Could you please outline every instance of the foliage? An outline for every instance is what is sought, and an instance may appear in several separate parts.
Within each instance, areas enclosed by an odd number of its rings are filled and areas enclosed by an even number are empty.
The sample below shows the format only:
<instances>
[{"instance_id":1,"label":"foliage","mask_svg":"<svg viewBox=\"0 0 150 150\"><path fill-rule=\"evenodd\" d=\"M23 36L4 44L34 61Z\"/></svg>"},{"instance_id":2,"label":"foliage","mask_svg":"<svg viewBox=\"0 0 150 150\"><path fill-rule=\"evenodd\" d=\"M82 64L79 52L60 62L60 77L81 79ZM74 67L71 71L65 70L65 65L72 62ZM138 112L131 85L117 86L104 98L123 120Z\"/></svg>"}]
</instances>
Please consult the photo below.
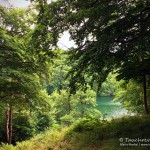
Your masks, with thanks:
<instances>
[{"instance_id":1,"label":"foliage","mask_svg":"<svg viewBox=\"0 0 150 150\"><path fill-rule=\"evenodd\" d=\"M0 103L0 115L1 113L0 118L0 141L3 142L5 141L5 137L4 139L5 135L5 123L4 125L5 119L5 111L4 107L5 109L5 104L1 102Z\"/></svg>"},{"instance_id":2,"label":"foliage","mask_svg":"<svg viewBox=\"0 0 150 150\"><path fill-rule=\"evenodd\" d=\"M117 69L117 79L119 80L123 79L129 81L127 80L133 79L140 82L144 84L144 91L143 98L145 113L148 114L149 112L147 104L146 84L147 77L150 73L149 65L150 59L150 55L149 50L150 44L149 27L150 19L149 15L150 5L149 1L145 0L129 1L120 1L120 2L112 0L108 1L101 1L97 0L93 1L89 0L85 3L82 1L59 0L49 4L45 2L43 5L39 3L44 10L39 18L46 20L50 20L52 17L52 21L46 22L46 26L50 28L53 38L55 45L58 40L60 34L67 30L69 31L71 39L75 41L76 47L69 49L70 58L70 62L75 64L74 65L69 73L70 79L71 77L69 86L71 91L72 92L76 91L81 85L84 89L86 86L86 77L92 77L92 82L97 81L99 85L98 84L98 89L105 80L109 73L113 70Z\"/></svg>"},{"instance_id":3,"label":"foliage","mask_svg":"<svg viewBox=\"0 0 150 150\"><path fill-rule=\"evenodd\" d=\"M21 106L18 108L16 107L13 112L13 136L12 143L14 144L19 141L22 141L28 139L32 137L36 134L44 131L48 128L51 128L55 122L55 118L52 106L53 105L49 103L49 99L50 99L46 92L41 91L44 94L40 94L38 98L39 104L35 101L33 101L29 102L28 109L25 107L21 107ZM3 112L1 116L0 115L1 120L0 133L0 140L1 142L5 142L5 111L5 107L2 109L0 109L1 113L3 109ZM47 96L47 100L46 98Z\"/></svg>"},{"instance_id":4,"label":"foliage","mask_svg":"<svg viewBox=\"0 0 150 150\"><path fill-rule=\"evenodd\" d=\"M59 122L57 123L61 123L64 125L69 125L78 120L85 117L85 118L89 116L95 116L100 117L100 113L97 109L96 111L96 96L95 92L90 89L90 87L85 91L77 91L77 93L72 95L70 95L70 92L66 90L61 90L60 92L56 92L56 90L50 97L51 101L54 102L55 106L54 107L56 111L56 120Z\"/></svg>"},{"instance_id":5,"label":"foliage","mask_svg":"<svg viewBox=\"0 0 150 150\"><path fill-rule=\"evenodd\" d=\"M50 72L51 77L50 82L44 83L43 82L43 87L46 88L48 93L51 94L56 90L60 92L62 90L64 90L68 88L69 84L69 78L66 78L68 73L74 65L74 62L72 65L68 60L68 55L65 51L61 50L58 50L57 53L58 58L53 59L54 61L53 65L51 67L51 74ZM118 86L119 82L116 81L116 77L117 75L115 73L111 72L106 79L102 85L98 89L98 83L94 82L93 84L92 81L92 77L87 76L87 74L85 74L85 77L86 83L90 85L93 91L94 90L97 94L99 96L110 96L115 95L115 92Z\"/></svg>"},{"instance_id":6,"label":"foliage","mask_svg":"<svg viewBox=\"0 0 150 150\"><path fill-rule=\"evenodd\" d=\"M147 138L149 137L150 127L149 129L150 117L148 116L136 116L132 117L128 117L111 120L112 121L106 122L102 121L96 118L90 118L81 120L77 123L68 128L64 128L60 131L61 130L54 130L48 131L43 134L40 134L31 139L30 140L18 143L15 147L6 145L3 144L0 148L0 150L5 150L10 149L14 150L18 149L25 150L27 149L32 150L38 149L36 150L53 149L55 150L60 149L64 150L67 149L74 150L79 149L88 150L92 149L99 150L99 149L106 150L121 150L120 145L118 140L121 138L128 138L126 137L133 138ZM128 147L128 149L144 150L147 147Z\"/></svg>"},{"instance_id":7,"label":"foliage","mask_svg":"<svg viewBox=\"0 0 150 150\"><path fill-rule=\"evenodd\" d=\"M31 120L29 115L21 115L19 114L18 116L18 114L14 116L13 121L13 138L12 143L15 143L19 141L23 141L28 139L32 137L34 134L34 127L32 123L31 125Z\"/></svg>"},{"instance_id":8,"label":"foliage","mask_svg":"<svg viewBox=\"0 0 150 150\"><path fill-rule=\"evenodd\" d=\"M141 84L136 82L132 80L130 80L129 83L126 83L122 81L122 82L119 88L117 89L116 94L114 100L115 101L120 101L123 107L124 107L128 110L132 112L141 114L144 113L143 110L143 89L141 88ZM147 96L149 97L149 92ZM148 101L149 103L149 98Z\"/></svg>"},{"instance_id":9,"label":"foliage","mask_svg":"<svg viewBox=\"0 0 150 150\"><path fill-rule=\"evenodd\" d=\"M66 135L66 138L69 139L75 140L77 142L82 140L82 142L87 142L83 144L93 143L95 145L101 144L98 142L105 140L118 138L122 137L122 138L126 137L135 138L141 137L140 138L150 137L148 133L150 129L148 123L149 125L150 119L148 115L148 117L140 116L142 117L135 116L131 116L133 117L126 117L110 120L112 121L103 121L96 118L90 118L82 120L74 125ZM81 139L83 138L83 134L85 135L85 139Z\"/></svg>"},{"instance_id":10,"label":"foliage","mask_svg":"<svg viewBox=\"0 0 150 150\"><path fill-rule=\"evenodd\" d=\"M149 42L150 36L149 32L150 14L149 16L150 4L147 0L128 1L98 0L90 1L92 0L82 1L59 0L50 3L46 0L35 0L35 4L31 7L27 9L17 9L13 8L7 9L1 6L0 7L0 101L0 136L0 141L4 141L5 128L8 124L4 122L9 118L9 124L10 130L6 133L12 132L11 124L12 120L12 114L14 114L13 122L13 143L27 139L36 134L50 128L54 125L61 124L63 127L68 126L80 120L68 134L56 132L47 133L50 139L41 134L37 139L33 139L32 144L28 141L17 145L19 149L23 146L23 149L62 149L63 145L66 149L70 149L73 141L73 149L76 148L75 143L79 140L78 149L82 149L81 147L91 142L90 148L94 149L92 143L97 147L97 142L106 138L117 137L120 135L126 136L132 132L135 133L134 126L138 124L139 133L136 133L137 136L146 136L149 131L147 127L149 122L149 118L144 119L138 118L135 120L132 118L113 120L109 122L105 121L99 121L100 113L96 108L96 93L103 96L114 95L116 89L118 85L115 80L116 75L109 72L116 71L118 80L124 79L130 82L126 85L125 90L120 88L115 98L121 100L122 104L130 110L140 112L143 104L141 96L146 97L146 82L148 86L150 70L149 67L150 63ZM68 30L72 38L77 46L65 52L61 50L55 50L60 34ZM3 145L7 149L15 149L13 146ZM144 83L144 93L142 92L141 83ZM134 79L134 82L129 81L130 79ZM9 115L4 114L9 111ZM145 131L140 131L142 127ZM88 85L92 86L93 91ZM70 139L67 139L69 133ZM68 79L64 79L67 75ZM37 142L35 145L34 140ZM51 138L53 143L51 144Z\"/></svg>"},{"instance_id":11,"label":"foliage","mask_svg":"<svg viewBox=\"0 0 150 150\"><path fill-rule=\"evenodd\" d=\"M99 91L98 95L103 96L114 96L116 94L116 90L118 89L120 83L116 81L116 76L118 75L111 73L109 73L106 79L102 84L99 90Z\"/></svg>"},{"instance_id":12,"label":"foliage","mask_svg":"<svg viewBox=\"0 0 150 150\"><path fill-rule=\"evenodd\" d=\"M110 71L117 67L121 70L119 70L120 78L135 78L141 76L143 72L145 74L149 74L148 64L149 60L149 17L148 13L150 8L149 7L149 3L147 0L129 1L120 1L122 2L114 1L94 1L88 0L86 4L82 1L58 0L58 1L43 5L43 8L50 8L41 14L41 18L47 20L53 17L52 21L47 23L47 26L50 26L52 33L56 33L52 36L57 40L59 36L59 34L68 29L71 36L78 48L72 48L70 52L71 56L70 61L76 63L71 72L71 77L72 77L70 86L73 90L76 83L77 82L84 86L85 79L84 74L87 73L93 77L93 80L97 80L101 84L105 79ZM127 70L130 70L130 74L126 74Z\"/></svg>"},{"instance_id":13,"label":"foliage","mask_svg":"<svg viewBox=\"0 0 150 150\"><path fill-rule=\"evenodd\" d=\"M50 77L50 81L45 83L43 83L43 87L46 88L48 93L51 94L55 91L59 91L64 90L68 88L69 82L67 78L66 80L66 75L70 69L71 67L72 66L68 64L67 59L68 56L67 55L63 50L58 49L57 52L57 58L54 58L53 61L54 61L52 67L51 65Z\"/></svg>"},{"instance_id":14,"label":"foliage","mask_svg":"<svg viewBox=\"0 0 150 150\"><path fill-rule=\"evenodd\" d=\"M72 95L71 100L72 98L72 103L74 110L73 109L74 117L80 118L84 118L85 116L85 118L89 116L95 116L100 117L100 113L96 108L97 105L96 100L96 94L88 85L88 87L86 91L82 91L82 90L77 91L75 95Z\"/></svg>"},{"instance_id":15,"label":"foliage","mask_svg":"<svg viewBox=\"0 0 150 150\"><path fill-rule=\"evenodd\" d=\"M50 115L50 113L46 112L48 113L45 113L37 112L35 117L36 118L32 119L34 126L35 133L39 133L51 128L52 128L52 127L54 124L55 123L54 116Z\"/></svg>"},{"instance_id":16,"label":"foliage","mask_svg":"<svg viewBox=\"0 0 150 150\"><path fill-rule=\"evenodd\" d=\"M16 140L25 140L33 135L32 129L34 124L30 124L31 119L25 119L28 115L23 116L19 115L15 116L19 112L25 111L28 114L31 109L34 109L34 114L40 108L44 115L49 107L51 107L48 101L48 94L42 91L41 81L44 79L48 80L50 57L44 53L44 58L41 62L42 56L40 55L44 50L50 51L50 49L43 49L39 52L35 44L37 44L32 41L33 37L32 36L34 32L33 25L35 25L35 20L31 17L35 16L33 12L30 13L30 9L25 10L17 9L13 8L7 9L1 6L0 7L0 58L0 105L4 106L3 110L0 110L3 114L1 117L2 127L0 127L2 135L3 135L4 126L4 122L10 117L9 126L10 130L6 132L11 134L12 130L12 124L11 117L13 113L10 114L5 117L3 111L7 111L11 108L12 112L14 112L14 126L13 124L14 129L13 142L16 142ZM42 130L43 131L46 127L50 125L48 118L47 121L43 120L40 122L49 124L42 127L42 129L37 129L38 131ZM50 118L47 113L44 117ZM18 120L23 120L19 125ZM4 141L4 137L1 137L1 140ZM23 131L25 135L21 135ZM40 43L44 46L42 42Z\"/></svg>"}]
</instances>

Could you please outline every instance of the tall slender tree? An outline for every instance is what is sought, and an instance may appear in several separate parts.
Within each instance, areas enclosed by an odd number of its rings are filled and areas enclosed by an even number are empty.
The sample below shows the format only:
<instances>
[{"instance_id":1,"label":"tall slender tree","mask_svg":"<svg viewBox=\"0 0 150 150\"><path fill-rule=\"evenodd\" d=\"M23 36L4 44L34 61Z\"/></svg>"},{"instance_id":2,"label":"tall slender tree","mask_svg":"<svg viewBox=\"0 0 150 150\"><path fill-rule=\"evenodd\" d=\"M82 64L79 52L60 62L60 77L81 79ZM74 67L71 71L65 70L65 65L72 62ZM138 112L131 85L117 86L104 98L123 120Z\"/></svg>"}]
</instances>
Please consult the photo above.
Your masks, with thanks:
<instances>
[{"instance_id":1,"label":"tall slender tree","mask_svg":"<svg viewBox=\"0 0 150 150\"><path fill-rule=\"evenodd\" d=\"M40 93L41 87L40 83L42 78L48 78L47 76L49 69L49 61L50 59L47 54L44 53L44 49L50 51L50 49L45 47L40 49L41 51L35 46L36 42L33 42L33 38L32 36L35 32L31 26L35 25L35 19L32 18L33 13L28 10L24 10L18 9L13 8L7 9L1 6L0 7L0 101L3 101L5 103L6 113L6 139L8 144L11 144L12 138L12 122L13 110L16 108L29 108L31 101L43 100L44 98L39 97ZM42 39L41 42L42 46L47 46L42 43ZM43 52L45 56L44 59ZM42 56L40 55L42 52Z\"/></svg>"}]
</instances>

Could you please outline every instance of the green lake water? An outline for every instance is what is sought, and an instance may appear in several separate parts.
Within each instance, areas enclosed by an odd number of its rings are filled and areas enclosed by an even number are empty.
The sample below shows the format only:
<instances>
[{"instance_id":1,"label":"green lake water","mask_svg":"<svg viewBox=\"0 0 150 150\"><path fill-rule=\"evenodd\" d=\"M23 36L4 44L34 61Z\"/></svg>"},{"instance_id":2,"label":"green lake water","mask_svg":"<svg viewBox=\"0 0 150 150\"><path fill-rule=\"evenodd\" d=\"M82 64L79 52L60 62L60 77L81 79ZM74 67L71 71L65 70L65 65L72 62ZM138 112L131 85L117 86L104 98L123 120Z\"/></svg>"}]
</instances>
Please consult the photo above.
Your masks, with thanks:
<instances>
[{"instance_id":1,"label":"green lake water","mask_svg":"<svg viewBox=\"0 0 150 150\"><path fill-rule=\"evenodd\" d=\"M105 118L114 118L122 116L127 114L127 110L126 110L123 108L122 107L120 103L121 102L114 102L112 101L114 97L112 96L108 97L98 97L97 100L97 104L98 104L97 106L98 110L103 114L101 115L105 116Z\"/></svg>"}]
</instances>

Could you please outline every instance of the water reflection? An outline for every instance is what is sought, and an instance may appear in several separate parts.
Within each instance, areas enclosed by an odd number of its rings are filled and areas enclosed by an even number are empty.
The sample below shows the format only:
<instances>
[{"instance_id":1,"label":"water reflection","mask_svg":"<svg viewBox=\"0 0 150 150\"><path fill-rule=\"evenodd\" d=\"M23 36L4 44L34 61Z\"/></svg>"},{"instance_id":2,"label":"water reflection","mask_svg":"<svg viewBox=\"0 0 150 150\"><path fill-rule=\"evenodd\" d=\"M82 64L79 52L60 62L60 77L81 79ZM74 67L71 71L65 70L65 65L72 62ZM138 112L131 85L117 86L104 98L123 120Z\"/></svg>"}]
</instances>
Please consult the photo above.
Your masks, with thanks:
<instances>
[{"instance_id":1,"label":"water reflection","mask_svg":"<svg viewBox=\"0 0 150 150\"><path fill-rule=\"evenodd\" d=\"M108 118L106 119L120 117L124 115L127 115L127 110L123 108L122 107L120 103L121 102L113 102L113 98L115 97L112 96L110 97L98 97L97 100L98 107L97 105L98 110L100 110L104 118Z\"/></svg>"}]
</instances>

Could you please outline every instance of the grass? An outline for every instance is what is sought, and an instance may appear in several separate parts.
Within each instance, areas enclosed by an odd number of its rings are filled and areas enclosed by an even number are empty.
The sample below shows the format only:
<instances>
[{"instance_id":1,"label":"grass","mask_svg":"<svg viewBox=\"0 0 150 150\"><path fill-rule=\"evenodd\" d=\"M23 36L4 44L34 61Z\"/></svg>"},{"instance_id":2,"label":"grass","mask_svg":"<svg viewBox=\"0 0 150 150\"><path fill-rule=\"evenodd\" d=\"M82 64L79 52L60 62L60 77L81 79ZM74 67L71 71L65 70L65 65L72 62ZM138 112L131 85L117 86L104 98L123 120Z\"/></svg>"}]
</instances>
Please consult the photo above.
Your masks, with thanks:
<instances>
[{"instance_id":1,"label":"grass","mask_svg":"<svg viewBox=\"0 0 150 150\"><path fill-rule=\"evenodd\" d=\"M131 139L144 138L150 139L150 116L145 116L137 117L139 116L135 116L133 117L126 117L118 119L114 119L110 121L102 121L98 119L85 119L75 124L70 127L61 129L62 130L54 130L48 131L42 134L40 134L31 139L27 141L21 142L19 143L15 146L3 144L0 148L0 150L123 150L143 150L150 149L150 146L141 147L137 146L120 146L120 140L124 139L123 140L123 142L127 144L131 143L133 142L125 142L127 138ZM140 144L138 142L134 142L132 143L136 143Z\"/></svg>"}]
</instances>

